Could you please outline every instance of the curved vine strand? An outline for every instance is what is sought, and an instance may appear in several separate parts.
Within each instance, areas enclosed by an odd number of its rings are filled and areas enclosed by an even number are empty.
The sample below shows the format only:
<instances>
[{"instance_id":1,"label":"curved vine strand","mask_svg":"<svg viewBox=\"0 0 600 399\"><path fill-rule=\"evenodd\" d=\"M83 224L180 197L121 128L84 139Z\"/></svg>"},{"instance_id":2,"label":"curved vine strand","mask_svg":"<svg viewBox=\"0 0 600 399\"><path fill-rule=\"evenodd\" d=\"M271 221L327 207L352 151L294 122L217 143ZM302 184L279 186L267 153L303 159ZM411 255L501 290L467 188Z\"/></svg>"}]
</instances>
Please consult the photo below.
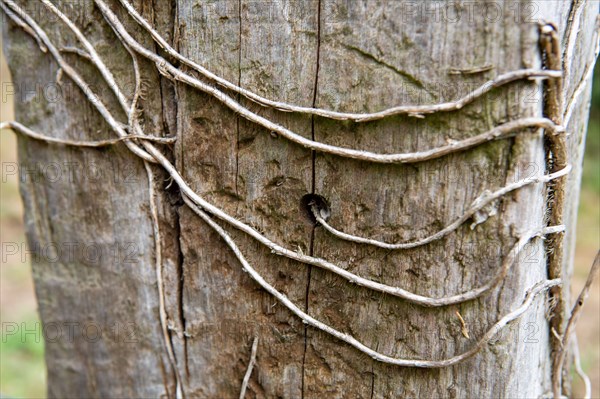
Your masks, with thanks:
<instances>
[{"instance_id":1,"label":"curved vine strand","mask_svg":"<svg viewBox=\"0 0 600 399\"><path fill-rule=\"evenodd\" d=\"M172 343L169 334L167 324L167 315L165 303L164 283L162 275L162 251L158 213L154 192L154 177L152 169L149 162L144 161L144 165L146 170L148 181L148 189L150 197L150 208L153 230L153 236L155 247L155 273L157 282L159 305L159 316L163 340L169 361L176 379L176 399L182 399L181 379L176 360Z\"/></svg>"},{"instance_id":2,"label":"curved vine strand","mask_svg":"<svg viewBox=\"0 0 600 399\"><path fill-rule=\"evenodd\" d=\"M271 241L256 230L232 217L203 199L194 192L180 175L176 169L166 158L163 154L150 143L143 141L142 145L151 156L162 165L178 184L182 190L200 206L216 216L251 236L270 248L272 252L304 263L313 265L335 273L345 278L349 281L365 287L390 294L424 306L443 306L447 304L460 302L463 297L459 295L450 298L450 302L445 302L445 298L431 298L415 294L400 288L378 283L356 275L338 266L323 259L308 256L294 252ZM32 29L40 29L33 21ZM102 106L102 102L96 101L95 105ZM118 128L118 125L110 124L114 128ZM52 43L48 42L49 46L53 48ZM467 293L467 297L471 297L472 294ZM86 84L82 79L79 83ZM11 0L4 0L11 3Z\"/></svg>"},{"instance_id":3,"label":"curved vine strand","mask_svg":"<svg viewBox=\"0 0 600 399\"><path fill-rule=\"evenodd\" d=\"M253 228L235 218L208 202L191 189L176 169L166 158L162 153L149 143L142 143L146 149L167 171L178 185L183 193L199 207L250 236L271 250L273 254L286 257L293 260L318 267L338 275L355 284L377 291L395 296L425 307L438 307L451 305L474 299L495 287L501 279L497 276L503 276L511 266L519 252L528 240L535 236L542 234L552 234L562 230L564 226L555 226L528 233L518 242L505 259L499 273L491 280L483 286L462 293L447 297L435 298L416 294L399 287L391 286L362 277L324 259L302 254L286 248L272 241Z\"/></svg>"},{"instance_id":4,"label":"curved vine strand","mask_svg":"<svg viewBox=\"0 0 600 399\"><path fill-rule=\"evenodd\" d=\"M576 105L579 101L580 97L587 88L587 84L592 77L594 72L594 68L600 51L600 29L596 29L596 45L592 59L588 65L586 70L581 80L569 100L565 110L564 117L563 126L568 126L569 123Z\"/></svg>"},{"instance_id":5,"label":"curved vine strand","mask_svg":"<svg viewBox=\"0 0 600 399\"><path fill-rule=\"evenodd\" d=\"M564 231L564 226L552 226L529 231L522 235L503 261L500 269L488 282L481 286L455 295L435 298L416 294L398 287L384 284L362 277L346 270L339 266L324 259L302 254L284 247L272 241L255 229L224 212L224 211L208 202L192 190L176 169L157 148L147 142L141 141L144 147L170 175L179 186L182 192L199 207L248 235L271 250L273 254L291 259L304 264L309 264L331 272L340 276L352 283L377 291L395 296L425 307L439 307L451 305L475 299L496 287L507 274L524 247L531 239ZM530 184L532 179L527 179ZM38 132L36 136L42 136Z\"/></svg>"},{"instance_id":6,"label":"curved vine strand","mask_svg":"<svg viewBox=\"0 0 600 399\"><path fill-rule=\"evenodd\" d=\"M100 73L117 98L121 107L128 117L129 128L131 132L143 133L137 119L137 104L141 90L141 74L139 68L137 57L131 48L126 43L122 43L127 51L128 51L132 58L135 80L135 88L132 100L130 102L120 88L113 74L103 61L94 47L73 21L48 0L41 0L44 6L54 14L71 30L78 40L85 48L89 61L93 63Z\"/></svg>"},{"instance_id":7,"label":"curved vine strand","mask_svg":"<svg viewBox=\"0 0 600 399\"><path fill-rule=\"evenodd\" d=\"M258 336L256 336L253 341L251 349L251 354L249 362L247 368L246 372L242 381L242 385L240 391L239 399L245 399L246 392L249 382L254 366L256 362L256 358L258 346Z\"/></svg>"},{"instance_id":8,"label":"curved vine strand","mask_svg":"<svg viewBox=\"0 0 600 399\"><path fill-rule=\"evenodd\" d=\"M80 75L65 61L60 52L52 43L42 28L23 10L15 3L11 0L0 0L5 4L23 21L27 23L39 38L58 64L61 69L71 78L82 91L86 97L94 106L119 137L125 138L129 135L123 128L120 122L117 121L95 94ZM152 163L156 162L153 157L139 147L133 142L125 139L124 143L130 150L143 159ZM7 12L7 16L12 19L12 15Z\"/></svg>"},{"instance_id":9,"label":"curved vine strand","mask_svg":"<svg viewBox=\"0 0 600 399\"><path fill-rule=\"evenodd\" d=\"M63 139L53 137L46 135L40 134L36 132L16 121L4 121L0 123L0 129L12 129L26 136L37 140L55 144L59 144L69 146L96 148L114 145L121 142L129 140L140 139L166 144L171 144L176 141L176 137L158 137L145 135L131 134L125 137L120 137L112 139L93 141L83 141Z\"/></svg>"},{"instance_id":10,"label":"curved vine strand","mask_svg":"<svg viewBox=\"0 0 600 399\"><path fill-rule=\"evenodd\" d=\"M580 316L585 302L589 295L589 291L600 272L600 251L598 251L595 257L591 268L589 272L584 286L576 300L571 312L560 342L559 351L556 355L558 368L555 374L559 381L552 381L559 386L562 386L562 373L567 353L567 349L571 343L571 338L575 333L575 327Z\"/></svg>"},{"instance_id":11,"label":"curved vine strand","mask_svg":"<svg viewBox=\"0 0 600 399\"><path fill-rule=\"evenodd\" d=\"M575 0L571 5L571 10L568 16L565 38L564 39L564 44L562 68L564 73L563 76L569 83L572 79L572 71L571 66L574 59L573 54L575 47L577 36L580 31L581 14L584 8L585 0ZM568 94L569 84L565 84L563 89L565 97Z\"/></svg>"},{"instance_id":12,"label":"curved vine strand","mask_svg":"<svg viewBox=\"0 0 600 399\"><path fill-rule=\"evenodd\" d=\"M509 322L520 316L530 306L534 296L543 290L551 286L555 286L561 283L559 279L545 281L535 286L533 290L529 292L521 307L502 318L495 326L496 327L489 331L484 337L493 336L498 330ZM476 347L471 350L461 355L442 361L420 361L416 367L442 367L459 362L476 353L479 349ZM146 149L152 152L155 158L160 159L162 155L153 145L146 141L143 141L142 144ZM391 359L392 361L397 360L380 354L365 347L367 351L365 353L374 355L375 358L380 357L376 360L386 361ZM112 118L109 123L114 130L122 129L120 125ZM353 346L359 345L360 347L362 344L354 339L350 336L350 337L354 341L350 342ZM347 335L332 329L338 333L337 337L340 338L346 337ZM39 28L35 22L29 19L28 23L34 22L32 28ZM17 6L10 0L2 0L8 3ZM77 80L76 83L81 84L84 80ZM230 238L230 243L234 245L236 244ZM138 156L142 156L138 152L134 151ZM431 362L433 362L437 365L431 366ZM102 109L97 107L99 111ZM485 345L485 341L482 345L481 346ZM189 200L186 196L185 198Z\"/></svg>"},{"instance_id":13,"label":"curved vine strand","mask_svg":"<svg viewBox=\"0 0 600 399\"><path fill-rule=\"evenodd\" d=\"M26 22L9 9L4 3L0 2L0 7L7 15L12 21L27 33L36 41L39 48L43 53L47 53L47 48L43 43L40 37L28 26Z\"/></svg>"},{"instance_id":14,"label":"curved vine strand","mask_svg":"<svg viewBox=\"0 0 600 399\"><path fill-rule=\"evenodd\" d=\"M461 354L442 360L423 360L399 358L386 355L371 349L351 335L337 330L325 323L320 321L303 311L286 296L271 285L252 267L229 234L206 213L196 206L194 202L184 195L184 202L218 234L230 248L244 269L259 285L282 303L287 309L300 318L304 323L327 333L338 339L347 343L377 361L398 366L424 368L439 368L451 366L461 362L475 355L506 325L522 316L530 307L535 297L549 288L561 284L561 279L547 280L539 283L528 290L521 305L504 316L491 327L477 342L472 348Z\"/></svg>"},{"instance_id":15,"label":"curved vine strand","mask_svg":"<svg viewBox=\"0 0 600 399\"><path fill-rule=\"evenodd\" d=\"M566 175L571 171L571 164L566 167L554 173L542 176L530 177L508 185L491 193L485 192L474 201L469 209L462 214L459 218L441 230L427 237L410 242L396 243L390 243L382 241L358 236L342 232L329 224L322 216L320 210L316 205L311 205L311 210L317 222L327 230L331 234L340 239L361 244L366 244L389 250L408 249L424 245L440 239L454 231L475 214L484 208L492 202L515 190L534 183L546 183Z\"/></svg>"},{"instance_id":16,"label":"curved vine strand","mask_svg":"<svg viewBox=\"0 0 600 399\"><path fill-rule=\"evenodd\" d=\"M510 72L498 76L494 79L487 82L463 97L453 101L428 105L407 105L397 106L373 113L352 113L340 112L317 108L300 106L268 99L241 87L215 74L199 64L184 56L172 47L127 0L119 0L133 19L149 33L157 44L168 54L180 62L219 84L224 87L237 93L263 106L275 108L282 111L309 114L337 120L350 120L356 122L363 122L372 121L399 114L420 115L458 110L497 87L519 80L529 78L543 79L562 76L562 71L527 69Z\"/></svg>"},{"instance_id":17,"label":"curved vine strand","mask_svg":"<svg viewBox=\"0 0 600 399\"><path fill-rule=\"evenodd\" d=\"M104 64L95 49L75 24L53 4L48 0L40 0L42 4L58 17L61 21L67 25L70 30L74 33L78 40L84 47L91 62L95 64L97 68L104 78L107 83L111 88L118 87L115 78L110 69L103 67ZM129 109L129 101L120 90L113 90L120 104L123 109Z\"/></svg>"},{"instance_id":18,"label":"curved vine strand","mask_svg":"<svg viewBox=\"0 0 600 399\"><path fill-rule=\"evenodd\" d=\"M590 379L582 368L579 347L577 338L577 334L573 334L572 341L573 360L575 371L578 375L582 381L584 385L585 391L583 398L586 399L591 399L591 383Z\"/></svg>"},{"instance_id":19,"label":"curved vine strand","mask_svg":"<svg viewBox=\"0 0 600 399\"><path fill-rule=\"evenodd\" d=\"M353 158L386 163L413 163L437 158L455 152L473 147L488 141L508 136L514 131L527 127L542 127L557 132L563 132L562 128L558 127L549 120L544 118L526 118L501 125L485 133L440 147L421 152L398 154L379 154L333 146L307 139L240 106L232 99L223 93L197 80L189 77L200 84L199 88L204 87L217 92L232 103L237 105L250 118L255 117L264 126L273 130L306 147ZM42 0L47 7L64 22L74 33L87 50L92 60L114 92L123 108L127 113L131 112L126 98L119 89L113 76L98 55L94 48L80 31L74 23L59 10L46 0ZM141 54L156 62L168 64L162 57L148 51L132 38L126 30L102 0L96 0L107 20L126 44ZM171 65L172 69L178 70Z\"/></svg>"},{"instance_id":20,"label":"curved vine strand","mask_svg":"<svg viewBox=\"0 0 600 399\"><path fill-rule=\"evenodd\" d=\"M136 109L140 94L141 88L141 76L137 57L130 47L123 43L124 47L128 51L132 58L135 82L135 89L131 103L120 89L113 74L103 61L94 47L73 21L48 0L40 0L45 7L54 14L71 30L78 40L84 47L85 51L74 50L75 53L87 59L95 66L115 95L121 107L128 117L128 125L131 132L141 131L136 116ZM64 48L60 50L64 51Z\"/></svg>"},{"instance_id":21,"label":"curved vine strand","mask_svg":"<svg viewBox=\"0 0 600 399\"><path fill-rule=\"evenodd\" d=\"M543 128L555 133L563 133L564 129L546 118L525 118L503 124L494 128L487 132L443 146L420 152L395 154L383 154L331 145L309 139L263 117L242 106L231 97L216 88L180 71L162 57L148 50L144 47L131 36L103 0L94 0L103 14L106 20L122 39L141 55L155 63L160 73L172 80L180 81L213 96L229 108L246 119L282 136L289 140L306 148L317 151L355 159L377 163L416 163L441 157L448 154L471 148L489 141L507 137L517 130L534 127Z\"/></svg>"}]
</instances>

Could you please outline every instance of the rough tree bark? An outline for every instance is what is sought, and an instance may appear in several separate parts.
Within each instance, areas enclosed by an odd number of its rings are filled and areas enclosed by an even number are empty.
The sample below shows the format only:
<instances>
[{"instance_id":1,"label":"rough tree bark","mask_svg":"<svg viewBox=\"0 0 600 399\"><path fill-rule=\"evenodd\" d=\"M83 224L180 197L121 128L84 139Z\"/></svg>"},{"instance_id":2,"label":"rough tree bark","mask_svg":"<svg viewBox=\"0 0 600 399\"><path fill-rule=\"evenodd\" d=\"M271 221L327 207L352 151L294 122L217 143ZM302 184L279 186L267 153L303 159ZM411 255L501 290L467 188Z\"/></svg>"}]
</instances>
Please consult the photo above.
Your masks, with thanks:
<instances>
[{"instance_id":1,"label":"rough tree bark","mask_svg":"<svg viewBox=\"0 0 600 399\"><path fill-rule=\"evenodd\" d=\"M192 188L220 207L292 249L328 259L360 275L430 296L450 295L485 283L509 252L519 232L544 225L548 202L543 184L526 187L500 200L496 214L471 231L468 223L441 241L410 250L387 251L341 241L312 224L301 208L301 197L314 192L330 202L331 224L353 234L403 241L435 232L455 219L482 193L545 170L544 138L541 131L494 142L436 160L410 165L379 165L311 152L240 117L210 96L160 76L151 63L142 61L145 89L142 114L146 130L179 139L170 155ZM554 23L563 39L574 15L579 25L567 93L570 97L591 61L597 5L554 1L464 3L388 1L260 1L191 1L134 1L134 5L178 51L226 79L274 100L343 111L372 112L397 104L433 103L455 99L499 74L523 68L542 68L539 19ZM178 191L156 167L167 315L184 395L190 398L237 398L254 337L259 337L257 362L249 384L248 398L538 397L551 391L551 341L546 302L540 297L522 319L509 327L474 357L454 367L432 370L396 367L379 363L324 333L308 327L249 278L224 242L183 204ZM159 322L152 225L146 174L142 162L121 145L102 150L68 148L19 138L19 155L24 176L21 187L40 314L45 325L74 326L75 334L45 343L50 397L175 397L175 375L166 353ZM227 227L248 259L274 285L311 314L383 353L398 357L442 359L467 350L500 317L521 303L526 289L548 276L544 242L538 239L518 261L503 284L480 299L456 306L429 309L359 287L325 271L275 256L246 235ZM541 82L518 82L494 91L459 111L418 118L401 116L360 124L280 112L240 99L249 108L314 140L373 151L406 152L426 149L480 133L509 120L544 114ZM93 139L112 137L110 130L77 88L65 77L56 87L58 96L47 95L57 76L57 64L13 23L3 23L5 50L16 87L17 119L37 130L62 138ZM91 0L54 2L79 25L124 87L134 87L130 58ZM570 274L581 159L590 91L586 88L568 128L570 163L575 167L567 182L565 274ZM77 46L76 39L39 4L21 3L62 46ZM93 66L76 55L67 55L123 121L127 120ZM163 53L116 1L110 5L141 44ZM95 331L78 332L90 322L102 329L101 339L90 339ZM465 321L469 337L462 334L458 311ZM491 65L476 74L467 70ZM58 164L60 179L51 174Z\"/></svg>"}]
</instances>

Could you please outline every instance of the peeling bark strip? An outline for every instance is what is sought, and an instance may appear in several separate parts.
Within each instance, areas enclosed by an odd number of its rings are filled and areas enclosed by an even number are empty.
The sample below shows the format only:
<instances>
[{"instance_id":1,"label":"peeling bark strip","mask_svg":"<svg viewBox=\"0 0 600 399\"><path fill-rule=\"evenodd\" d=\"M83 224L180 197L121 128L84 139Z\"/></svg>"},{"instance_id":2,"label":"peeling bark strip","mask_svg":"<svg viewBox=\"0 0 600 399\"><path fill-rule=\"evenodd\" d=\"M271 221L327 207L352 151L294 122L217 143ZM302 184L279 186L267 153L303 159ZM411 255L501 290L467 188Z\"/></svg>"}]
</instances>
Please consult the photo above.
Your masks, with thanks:
<instances>
[{"instance_id":1,"label":"peeling bark strip","mask_svg":"<svg viewBox=\"0 0 600 399\"><path fill-rule=\"evenodd\" d=\"M554 79L560 66L557 28L541 32L551 70L542 73L537 24L515 18L456 22L425 15L395 24L385 17L404 14L404 2L340 3L321 0L303 3L261 3L269 13L244 0L193 5L175 2L173 7L145 9L122 0L120 5L94 0L108 26L91 10L42 3L68 26L84 49L53 44L70 36L35 12L35 19L11 0L2 0L2 9L58 63L57 82L64 75L76 83L120 140L75 140L56 121L90 118L84 111L72 112L65 101L21 112L26 125L10 124L25 135L54 144L95 147L124 142L132 153L120 153L118 145L108 151L111 160L136 155L145 160L151 189L136 181L123 198L128 205L135 196L145 208L122 210L85 221L98 230L86 235L110 245L119 234L136 235L146 247L139 255L143 279L117 262L119 276L131 277L128 295L102 297L111 306L99 308L96 301L81 306L82 285L92 273L70 261L34 263L42 320L89 317L116 320L138 313L144 343L136 343L133 352L115 340L97 347L82 340L49 346L48 364L57 368L48 388L51 396L110 396L233 397L248 390L256 397L330 397L465 396L539 396L550 389L549 338L544 319L545 303L534 298L561 280L546 280L546 256L521 256L521 250L545 220L544 199L539 186L567 172L560 80L549 80L545 106L551 121L540 118L540 105L520 101L525 90L536 85L516 82L516 101L506 86L500 93L504 102L496 102L488 89L467 90L482 98L449 102L438 89L456 81L438 73L449 65L464 65L467 50L478 76L463 76L479 88L489 71L508 77L521 71ZM84 211L85 205L59 196L36 198L36 192L55 193L55 185L36 181L22 187L28 210L30 243L49 237L70 238L69 224L40 223L44 215L65 214L74 204ZM470 287L488 287L440 309L414 308L406 295L388 296L379 281L385 281L392 293L427 292L440 299ZM348 227L332 236L305 217L307 194L323 200L334 224ZM238 94L236 100L152 51L152 39L179 61ZM497 209L477 208L470 231L460 227L469 206L487 200L478 194L491 187L501 187ZM404 251L388 251L386 241L406 241L417 230L434 239ZM62 54L74 54L98 69L109 87L99 98L86 81L98 72ZM146 131L177 131L176 151L153 145ZM95 301L113 287L105 287L115 262L103 262L97 273ZM107 355L113 360L122 356L139 367L128 374L101 368ZM521 176L532 165L544 170L543 136L550 142L550 176ZM99 222L136 219L145 223L140 230L109 231ZM115 41L111 27L131 56L136 70L101 44ZM372 123L339 122L334 119L375 120L389 104L421 103L423 94L437 105L391 108ZM46 63L39 74L13 69L16 82L52 76L54 66ZM161 191L147 162L159 163L172 181ZM13 37L7 49L16 57L29 54L28 42ZM158 73L171 82L141 90L144 77ZM526 126L546 128L545 136L504 134ZM533 333L521 340L519 324L510 324L524 315ZM251 100L268 106L269 97L293 114L255 107ZM464 108L460 113L434 114L421 121L402 116L449 110ZM172 23L175 49L157 32ZM505 277L514 257L516 261L502 286L484 282L500 268L496 282ZM170 200L172 184L178 185L187 206L179 209L181 199ZM46 294L53 281L74 291ZM101 188L107 195L123 189L122 181ZM101 195L90 202L102 209L113 209ZM424 39L423 33L451 40L444 45ZM551 257L548 274L565 275ZM98 193L96 185L83 182L76 189ZM576 25L589 26L589 13L582 11ZM164 101L163 90L172 90L175 107ZM135 89L130 100L123 88L133 79ZM562 22L558 6L545 17ZM363 237L384 237L373 249ZM250 365L245 354L250 337L254 337ZM549 226L542 234L561 232L564 226ZM434 234L442 226L452 226L452 234ZM157 29L143 24L148 11ZM159 102L148 98L148 91L159 91ZM476 31L468 47L459 41ZM520 48L520 55L503 53L503 49ZM73 153L102 159L103 153ZM72 189L72 182L59 182L60 189ZM313 216L325 226L322 209ZM415 165L383 164L392 159ZM62 153L44 147L52 159ZM141 27L123 18L129 12ZM428 56L428 66L413 61ZM256 289L256 282L277 300ZM221 227L216 217L236 229ZM533 254L543 245L533 240ZM69 373L84 370L75 381ZM27 151L41 151L30 142ZM551 216L563 208L552 206ZM37 132L53 130L52 137ZM150 348L142 358L139 348Z\"/></svg>"}]
</instances>

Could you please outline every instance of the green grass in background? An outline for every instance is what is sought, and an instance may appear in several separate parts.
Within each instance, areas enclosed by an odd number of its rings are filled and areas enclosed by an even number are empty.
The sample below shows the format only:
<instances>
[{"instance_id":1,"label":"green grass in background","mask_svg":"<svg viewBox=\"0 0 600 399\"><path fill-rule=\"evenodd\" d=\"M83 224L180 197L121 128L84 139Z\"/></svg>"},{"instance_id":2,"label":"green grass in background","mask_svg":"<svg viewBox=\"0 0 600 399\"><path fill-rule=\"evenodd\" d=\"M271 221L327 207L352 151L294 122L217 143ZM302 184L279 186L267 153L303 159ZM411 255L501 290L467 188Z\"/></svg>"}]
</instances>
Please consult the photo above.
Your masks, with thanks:
<instances>
[{"instance_id":1,"label":"green grass in background","mask_svg":"<svg viewBox=\"0 0 600 399\"><path fill-rule=\"evenodd\" d=\"M2 393L6 393L15 398L44 398L46 394L45 377L46 371L44 361L44 346L40 322L37 314L32 314L25 321L17 322L19 330L14 334L3 334L0 343L0 381L2 381Z\"/></svg>"}]
</instances>

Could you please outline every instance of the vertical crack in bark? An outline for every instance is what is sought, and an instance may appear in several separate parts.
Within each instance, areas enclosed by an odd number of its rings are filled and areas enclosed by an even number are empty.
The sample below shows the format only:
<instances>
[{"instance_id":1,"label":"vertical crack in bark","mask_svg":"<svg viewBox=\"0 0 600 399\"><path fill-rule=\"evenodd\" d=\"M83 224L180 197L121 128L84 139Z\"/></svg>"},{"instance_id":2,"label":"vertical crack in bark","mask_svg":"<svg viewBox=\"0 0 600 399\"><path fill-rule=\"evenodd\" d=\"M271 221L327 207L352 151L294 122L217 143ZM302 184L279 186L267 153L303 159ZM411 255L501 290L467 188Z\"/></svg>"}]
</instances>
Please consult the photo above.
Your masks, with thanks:
<instances>
[{"instance_id":1,"label":"vertical crack in bark","mask_svg":"<svg viewBox=\"0 0 600 399\"><path fill-rule=\"evenodd\" d=\"M178 250L178 257L177 274L179 279L178 294L179 313L182 329L185 378L183 383L189 381L190 375L188 357L188 340L187 323L185 315L184 303L185 273L185 258L182 249L181 219L179 211L176 211L177 219L176 223ZM181 32L181 27L178 21L179 17L178 2L173 0L172 6L173 18L173 46L179 52L179 43ZM176 135L180 143L183 139L183 126L181 122L181 114L182 110L177 106L179 96L178 83L174 81L174 91L175 101L174 101L176 120ZM184 175L185 166L184 165L184 159L183 144L176 147L181 151L179 156L181 174ZM184 204L180 194L180 200L179 204Z\"/></svg>"},{"instance_id":2,"label":"vertical crack in bark","mask_svg":"<svg viewBox=\"0 0 600 399\"><path fill-rule=\"evenodd\" d=\"M166 104L165 94L163 90L163 78L160 74L159 77L158 92L160 100L160 109L162 120L162 125L163 129L168 128L167 117L167 110L168 104ZM177 396L176 388L172 395L169 390L169 386L175 381L178 381L176 376L177 370L171 370L170 381L164 381L165 389L169 398ZM151 9L152 13L152 22L154 26L157 26L154 10L156 9L155 1L153 0ZM172 349L174 345L172 331L167 327L169 343ZM154 51L158 53L158 47L154 41L153 43ZM165 307L166 319L169 320L168 308ZM165 200L165 196L159 190L156 195L161 195ZM163 370L163 374L165 372L163 363L161 366ZM161 211L159 216L166 216ZM164 131L161 130L162 136L165 136ZM160 244L166 249L167 245ZM178 367L175 363L172 367ZM162 357L161 362L162 364Z\"/></svg>"},{"instance_id":3,"label":"vertical crack in bark","mask_svg":"<svg viewBox=\"0 0 600 399\"><path fill-rule=\"evenodd\" d=\"M318 0L317 7L317 46L315 78L314 82L312 104L312 108L316 107L318 91L318 87L320 63L321 31L321 0ZM304 324L304 347L302 363L302 374L301 393L303 399L305 396L305 369L308 340L308 326ZM312 167L311 170L311 193L315 195L316 177L316 152L312 149L311 154ZM310 288L312 273L312 265L308 265L307 272L307 282L305 296L305 312L308 313L309 307ZM309 250L310 256L314 256L315 232L316 225L313 224L310 237ZM311 139L315 141L315 116L311 114Z\"/></svg>"},{"instance_id":4,"label":"vertical crack in bark","mask_svg":"<svg viewBox=\"0 0 600 399\"><path fill-rule=\"evenodd\" d=\"M188 380L190 376L188 361L187 329L187 325L184 309L184 295L183 295L185 284L184 254L181 249L181 229L180 216L179 212L176 212L176 232L179 244L177 248L178 249L177 264L177 276L179 277L178 292L179 315L182 328L182 334L184 359L184 367L186 380Z\"/></svg>"},{"instance_id":5,"label":"vertical crack in bark","mask_svg":"<svg viewBox=\"0 0 600 399\"><path fill-rule=\"evenodd\" d=\"M177 204L182 202L180 198L175 204L168 202L168 198L165 197L166 203L169 203L173 208L173 224L176 236L174 241L177 243L175 250L176 270L178 280L177 289L177 314L172 317L179 317L179 322L182 330L180 335L182 342L184 357L184 368L187 380L189 376L187 349L186 320L183 306L184 270L184 258L181 248L181 233L180 216L177 208ZM163 129L163 136L167 135L167 131L171 136L169 121L170 115L170 111L174 111L175 116L180 114L177 108L177 92L175 86L172 93L163 89L163 85L168 85L172 83L163 76L159 75L158 91L159 91ZM169 22L173 38L175 38L177 33L177 5L175 1L171 1L171 18ZM169 328L169 339L172 347L175 347L173 332ZM152 16L152 22L154 26L159 27L155 18L156 14L153 11ZM159 46L153 41L154 50L157 54L160 50ZM152 10L156 10L156 0L152 0ZM179 121L177 117L176 131L178 131L180 127ZM176 370L173 370L173 374L172 378L175 379ZM167 313L167 318L169 320L168 309L164 309ZM175 391L174 395L168 395L174 397L178 394ZM178 43L172 43L175 47ZM179 367L176 363L173 367ZM168 98L169 95L174 98Z\"/></svg>"},{"instance_id":6,"label":"vertical crack in bark","mask_svg":"<svg viewBox=\"0 0 600 399\"><path fill-rule=\"evenodd\" d=\"M374 397L374 393L375 377L374 366L372 363L371 368L371 384L370 399L373 399Z\"/></svg>"},{"instance_id":7,"label":"vertical crack in bark","mask_svg":"<svg viewBox=\"0 0 600 399\"><path fill-rule=\"evenodd\" d=\"M176 228L177 244L177 276L179 279L177 291L178 295L179 315L182 330L183 360L184 364L185 378L182 382L189 381L190 375L188 357L188 342L187 321L185 316L184 303L185 273L185 258L182 250L181 217L178 209L175 213L177 219L175 224ZM172 31L173 45L176 50L179 51L179 45L180 29L178 21L178 2L172 0L171 7L173 26L171 27ZM180 118L180 110L178 106L178 97L179 93L177 89L178 83L174 82L174 99L173 103L175 108L176 122L176 134L178 138L182 137L182 126ZM181 193L180 192L178 204L182 203ZM181 172L183 175L184 168L182 161L181 168ZM160 79L165 79L162 75Z\"/></svg>"}]
</instances>

